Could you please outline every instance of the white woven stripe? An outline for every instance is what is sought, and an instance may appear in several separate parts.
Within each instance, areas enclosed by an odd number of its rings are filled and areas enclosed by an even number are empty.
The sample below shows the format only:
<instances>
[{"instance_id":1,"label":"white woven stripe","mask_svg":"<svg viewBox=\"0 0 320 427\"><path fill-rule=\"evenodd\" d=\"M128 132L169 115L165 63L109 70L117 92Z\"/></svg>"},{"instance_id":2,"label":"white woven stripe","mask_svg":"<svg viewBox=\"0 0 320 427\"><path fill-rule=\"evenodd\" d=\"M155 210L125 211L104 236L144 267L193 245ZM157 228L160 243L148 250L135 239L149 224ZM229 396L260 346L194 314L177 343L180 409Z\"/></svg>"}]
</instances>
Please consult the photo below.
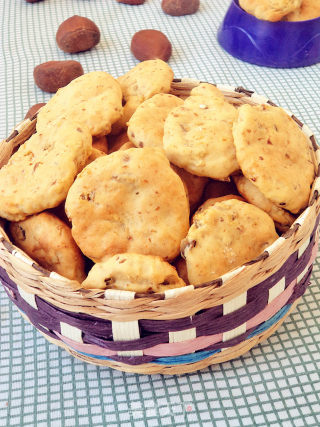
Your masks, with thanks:
<instances>
[{"instance_id":1,"label":"white woven stripe","mask_svg":"<svg viewBox=\"0 0 320 427\"><path fill-rule=\"evenodd\" d=\"M317 190L320 194L320 177L318 177L314 182L313 187L313 191ZM319 150L317 151L317 155L319 155L319 159L316 160L319 162L320 162L320 152L318 154L318 151L320 151L320 150Z\"/></svg>"},{"instance_id":2,"label":"white woven stripe","mask_svg":"<svg viewBox=\"0 0 320 427\"><path fill-rule=\"evenodd\" d=\"M269 100L269 98L265 96L256 94L257 93L253 93L251 97L251 99L259 104L266 104Z\"/></svg>"},{"instance_id":3,"label":"white woven stripe","mask_svg":"<svg viewBox=\"0 0 320 427\"><path fill-rule=\"evenodd\" d=\"M314 133L307 125L303 124L302 130L305 134L306 136L310 138L310 137L314 135Z\"/></svg>"},{"instance_id":4,"label":"white woven stripe","mask_svg":"<svg viewBox=\"0 0 320 427\"><path fill-rule=\"evenodd\" d=\"M134 351L118 351L117 354L119 356L123 356L127 357L134 356L143 356L143 351L141 350L138 350Z\"/></svg>"},{"instance_id":5,"label":"white woven stripe","mask_svg":"<svg viewBox=\"0 0 320 427\"><path fill-rule=\"evenodd\" d=\"M224 304L223 305L223 315L225 315L231 313L240 308L246 305L247 301L247 292L246 292ZM223 334L223 341L226 341L231 339L242 334L242 333L246 332L246 323L245 323L233 329L224 333Z\"/></svg>"},{"instance_id":6,"label":"white woven stripe","mask_svg":"<svg viewBox=\"0 0 320 427\"><path fill-rule=\"evenodd\" d=\"M120 290L112 289L107 289L104 294L105 298L105 299L112 300L133 300L135 297L135 292L129 291Z\"/></svg>"},{"instance_id":7,"label":"white woven stripe","mask_svg":"<svg viewBox=\"0 0 320 427\"><path fill-rule=\"evenodd\" d=\"M282 238L284 237L279 237L279 238L275 240L272 244L265 249L269 254L270 255L274 252L280 247L281 247L283 243L286 239Z\"/></svg>"},{"instance_id":8,"label":"white woven stripe","mask_svg":"<svg viewBox=\"0 0 320 427\"><path fill-rule=\"evenodd\" d=\"M22 129L23 130L26 126L26 123L28 123L27 121L23 120L22 122L18 124L13 131L15 130L20 133Z\"/></svg>"},{"instance_id":9,"label":"white woven stripe","mask_svg":"<svg viewBox=\"0 0 320 427\"><path fill-rule=\"evenodd\" d=\"M193 285L189 285L189 286L182 287L180 288L176 288L170 289L164 292L165 298L166 299L174 298L175 297L189 291L194 290L194 286Z\"/></svg>"},{"instance_id":10,"label":"white woven stripe","mask_svg":"<svg viewBox=\"0 0 320 427\"><path fill-rule=\"evenodd\" d=\"M82 331L78 328L70 325L64 322L60 322L61 334L62 335L73 340L74 341L81 343L83 343L82 336Z\"/></svg>"},{"instance_id":11,"label":"white woven stripe","mask_svg":"<svg viewBox=\"0 0 320 427\"><path fill-rule=\"evenodd\" d=\"M18 284L17 287L20 295L29 305L38 310L37 303L36 305L35 295L27 292L22 289Z\"/></svg>"},{"instance_id":12,"label":"white woven stripe","mask_svg":"<svg viewBox=\"0 0 320 427\"><path fill-rule=\"evenodd\" d=\"M227 273L220 277L222 278L223 283L226 282L232 278L238 275L245 267L243 266L240 267Z\"/></svg>"},{"instance_id":13,"label":"white woven stripe","mask_svg":"<svg viewBox=\"0 0 320 427\"><path fill-rule=\"evenodd\" d=\"M235 91L235 87L230 85L218 84L216 86L219 90L229 92L231 92L229 91L233 92Z\"/></svg>"},{"instance_id":14,"label":"white woven stripe","mask_svg":"<svg viewBox=\"0 0 320 427\"><path fill-rule=\"evenodd\" d=\"M139 325L138 320L133 320L135 321L120 322L116 321L112 321L112 326L113 340L116 341L128 341L138 339L140 338Z\"/></svg>"},{"instance_id":15,"label":"white woven stripe","mask_svg":"<svg viewBox=\"0 0 320 427\"><path fill-rule=\"evenodd\" d=\"M299 247L298 252L298 257L300 258L308 247L310 243L310 237Z\"/></svg>"},{"instance_id":16,"label":"white woven stripe","mask_svg":"<svg viewBox=\"0 0 320 427\"><path fill-rule=\"evenodd\" d=\"M268 303L272 302L275 298L276 298L284 291L285 287L285 279L284 277L278 281L273 287L269 289L269 292Z\"/></svg>"},{"instance_id":17,"label":"white woven stripe","mask_svg":"<svg viewBox=\"0 0 320 427\"><path fill-rule=\"evenodd\" d=\"M53 279L62 280L60 279L64 280L67 279L63 276L62 276L59 274L53 271L51 272L49 277Z\"/></svg>"},{"instance_id":18,"label":"white woven stripe","mask_svg":"<svg viewBox=\"0 0 320 427\"><path fill-rule=\"evenodd\" d=\"M302 225L307 217L310 215L310 207L308 207L299 217L295 222L295 224L298 224Z\"/></svg>"},{"instance_id":19,"label":"white woven stripe","mask_svg":"<svg viewBox=\"0 0 320 427\"><path fill-rule=\"evenodd\" d=\"M223 315L225 315L231 313L240 308L246 305L247 301L247 292L246 292L242 294L223 304Z\"/></svg>"},{"instance_id":20,"label":"white woven stripe","mask_svg":"<svg viewBox=\"0 0 320 427\"><path fill-rule=\"evenodd\" d=\"M246 322L236 328L231 330L224 333L223 334L223 342L227 341L236 337L246 332ZM226 349L225 347L224 349Z\"/></svg>"},{"instance_id":21,"label":"white woven stripe","mask_svg":"<svg viewBox=\"0 0 320 427\"><path fill-rule=\"evenodd\" d=\"M183 78L182 77L181 82L186 83L190 83L199 84L200 82L199 80L192 78Z\"/></svg>"},{"instance_id":22,"label":"white woven stripe","mask_svg":"<svg viewBox=\"0 0 320 427\"><path fill-rule=\"evenodd\" d=\"M281 108L291 117L294 115L291 111L285 108Z\"/></svg>"},{"instance_id":23,"label":"white woven stripe","mask_svg":"<svg viewBox=\"0 0 320 427\"><path fill-rule=\"evenodd\" d=\"M22 254L21 253L21 252L14 250L12 253L12 255L26 263L26 264L31 265L33 264L33 261Z\"/></svg>"},{"instance_id":24,"label":"white woven stripe","mask_svg":"<svg viewBox=\"0 0 320 427\"><path fill-rule=\"evenodd\" d=\"M297 280L298 284L302 279L305 275L306 275L309 268L309 266L306 266L305 268L300 275L298 275Z\"/></svg>"},{"instance_id":25,"label":"white woven stripe","mask_svg":"<svg viewBox=\"0 0 320 427\"><path fill-rule=\"evenodd\" d=\"M196 328L191 328L190 329L182 330L184 331L169 332L169 343L172 343L181 342L196 338Z\"/></svg>"}]
</instances>

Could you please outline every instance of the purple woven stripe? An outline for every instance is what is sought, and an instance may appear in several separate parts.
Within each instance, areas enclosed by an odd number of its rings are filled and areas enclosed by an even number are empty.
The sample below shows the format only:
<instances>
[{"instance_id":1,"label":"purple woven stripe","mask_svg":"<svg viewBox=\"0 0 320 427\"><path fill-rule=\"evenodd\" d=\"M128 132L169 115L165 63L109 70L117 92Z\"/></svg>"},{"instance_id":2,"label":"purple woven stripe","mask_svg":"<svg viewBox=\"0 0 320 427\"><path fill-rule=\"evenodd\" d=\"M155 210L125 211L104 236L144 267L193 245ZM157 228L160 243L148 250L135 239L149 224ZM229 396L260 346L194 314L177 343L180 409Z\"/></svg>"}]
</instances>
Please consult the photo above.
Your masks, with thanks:
<instances>
[{"instance_id":1,"label":"purple woven stripe","mask_svg":"<svg viewBox=\"0 0 320 427\"><path fill-rule=\"evenodd\" d=\"M249 329L244 333L230 340L226 341L222 343L217 343L200 350L203 351L219 349L236 345L240 343L246 339L257 327L258 326ZM294 301L302 296L310 283L310 278L312 271L312 265L307 273L295 287L294 293L290 298L287 303L289 305L293 304Z\"/></svg>"},{"instance_id":2,"label":"purple woven stripe","mask_svg":"<svg viewBox=\"0 0 320 427\"><path fill-rule=\"evenodd\" d=\"M302 296L305 292L307 288L310 284L311 283L310 280L312 272L313 266L311 265L306 273L301 280L300 283L295 286L294 291L289 300L288 299L288 304L291 304L296 300Z\"/></svg>"},{"instance_id":3,"label":"purple woven stripe","mask_svg":"<svg viewBox=\"0 0 320 427\"><path fill-rule=\"evenodd\" d=\"M92 334L86 333L83 334L83 339L84 343L91 344L95 344L103 348L116 351L141 350L160 344L164 343L168 343L169 339L169 332L159 334L155 333L151 335L134 340L126 341L120 341L116 342L112 341L107 341L103 338L98 337Z\"/></svg>"},{"instance_id":4,"label":"purple woven stripe","mask_svg":"<svg viewBox=\"0 0 320 427\"><path fill-rule=\"evenodd\" d=\"M257 326L248 330L244 333L230 340L214 344L200 350L201 352L213 350L218 350L226 347L230 347L235 346L246 340L249 335L257 328ZM145 363L150 363L156 359L156 356L136 356L132 357L116 356L111 356L110 359L130 365L139 365ZM294 292L295 298L290 298L291 304L298 298L303 294L306 288L311 282L309 281L312 269L311 266L308 272L302 279L296 287L296 291Z\"/></svg>"},{"instance_id":5,"label":"purple woven stripe","mask_svg":"<svg viewBox=\"0 0 320 427\"><path fill-rule=\"evenodd\" d=\"M268 292L282 277L286 277L286 285L290 284L308 265L315 238L315 231L308 246L302 257L298 258L298 250L293 254L275 274L248 291L248 303L243 307L223 317L223 307L219 306L204 310L193 316L180 319L167 321L151 320L139 320L141 339L124 342L112 342L112 325L110 321L99 319L89 315L69 312L58 308L36 296L37 310L32 307L21 298L16 285L8 276L4 269L0 267L0 274L5 286L14 293L15 298L10 297L15 304L26 313L32 323L43 332L57 339L55 335L43 328L42 325L51 330L60 331L60 325L61 321L76 327L83 331L83 339L85 343L94 344L110 350L119 351L142 350L168 341L168 331L178 331L190 328L196 328L197 336L215 335L233 329L247 321L264 309L268 302ZM300 283L295 288L294 293L290 299L290 303L303 294L307 286L311 270L311 266L308 272ZM245 338L236 338L241 341ZM252 332L247 330L246 334ZM319 223L319 217L316 222Z\"/></svg>"},{"instance_id":6,"label":"purple woven stripe","mask_svg":"<svg viewBox=\"0 0 320 427\"><path fill-rule=\"evenodd\" d=\"M263 291L262 291L261 295L256 298L256 300L246 304L245 306L228 314L215 319L214 323L212 325L209 321L209 319L197 328L197 336L201 336L212 335L226 332L235 328L249 320L265 308L268 303L268 293Z\"/></svg>"},{"instance_id":7,"label":"purple woven stripe","mask_svg":"<svg viewBox=\"0 0 320 427\"><path fill-rule=\"evenodd\" d=\"M292 269L287 272L286 277L286 284L289 284L301 274L308 264L310 260L313 247L314 243L314 239L311 244L309 244L307 248L300 258L297 258L297 260Z\"/></svg>"},{"instance_id":8,"label":"purple woven stripe","mask_svg":"<svg viewBox=\"0 0 320 427\"><path fill-rule=\"evenodd\" d=\"M51 304L37 297L36 301L40 312L45 313L52 317L58 318L60 322L61 321L67 323L72 326L76 327L87 333L96 335L104 337L106 339L112 339L112 326L110 321L106 320L99 319L92 316L78 313L71 313L65 310L57 308ZM60 333L60 323L59 326L54 329Z\"/></svg>"},{"instance_id":9,"label":"purple woven stripe","mask_svg":"<svg viewBox=\"0 0 320 427\"><path fill-rule=\"evenodd\" d=\"M272 287L283 277L285 277L285 287L289 286L292 281L297 278L300 273L302 272L309 262L311 255L315 242L316 233L319 222L319 216L316 221L316 225L310 237L310 242L308 246L302 256L298 260L298 251L295 251L280 268L277 272L256 286L248 290L247 301L253 301L260 295L261 291L268 291Z\"/></svg>"}]
</instances>

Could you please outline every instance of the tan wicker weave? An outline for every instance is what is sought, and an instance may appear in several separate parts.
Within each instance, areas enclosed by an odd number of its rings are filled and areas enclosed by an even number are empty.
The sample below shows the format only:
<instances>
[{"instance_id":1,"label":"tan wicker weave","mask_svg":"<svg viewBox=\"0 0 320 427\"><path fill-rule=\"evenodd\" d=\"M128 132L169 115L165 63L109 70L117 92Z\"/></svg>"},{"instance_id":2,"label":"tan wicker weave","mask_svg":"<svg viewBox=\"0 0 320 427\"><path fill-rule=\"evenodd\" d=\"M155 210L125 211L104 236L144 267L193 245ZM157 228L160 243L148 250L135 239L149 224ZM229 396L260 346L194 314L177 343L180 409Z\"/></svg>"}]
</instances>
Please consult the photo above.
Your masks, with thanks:
<instances>
[{"instance_id":1,"label":"tan wicker weave","mask_svg":"<svg viewBox=\"0 0 320 427\"><path fill-rule=\"evenodd\" d=\"M193 316L201 310L228 305L228 310L232 312L233 301L235 309L239 306L239 299L252 288L269 278L281 268L291 255L306 245L315 227L320 208L319 192L320 180L318 172L311 193L309 205L286 233L256 259L214 281L194 287L189 286L180 291L169 294L157 294L126 296L126 292L104 294L104 291L94 291L82 290L80 285L56 274L47 271L38 265L19 249L13 246L5 232L4 222L0 227L0 265L7 273L12 281L17 284L21 294L27 295L27 301L34 301L34 295L58 308L74 313L80 313L111 321L113 326L123 321L132 324L143 319L164 320L168 321ZM125 371L149 374L156 373L176 374L194 371L215 363L219 363L242 355L255 345L269 337L281 324L286 316L262 333L213 355L199 362L182 364L176 366L160 365L150 363L131 365L119 361L99 360L82 355L61 341L45 335L50 341L66 349L74 355L88 362L106 366ZM23 143L35 130L36 116L22 122L7 139L0 143L0 167L7 162L14 148ZM242 88L231 88L218 85L228 100L235 105L267 103L273 104L264 97L259 96ZM183 80L172 83L172 93L183 98L189 95L191 89L200 82L192 80ZM293 116L296 121L309 138L314 155L315 167L319 171L320 154L313 135L309 129ZM297 305L296 300L286 315Z\"/></svg>"}]
</instances>

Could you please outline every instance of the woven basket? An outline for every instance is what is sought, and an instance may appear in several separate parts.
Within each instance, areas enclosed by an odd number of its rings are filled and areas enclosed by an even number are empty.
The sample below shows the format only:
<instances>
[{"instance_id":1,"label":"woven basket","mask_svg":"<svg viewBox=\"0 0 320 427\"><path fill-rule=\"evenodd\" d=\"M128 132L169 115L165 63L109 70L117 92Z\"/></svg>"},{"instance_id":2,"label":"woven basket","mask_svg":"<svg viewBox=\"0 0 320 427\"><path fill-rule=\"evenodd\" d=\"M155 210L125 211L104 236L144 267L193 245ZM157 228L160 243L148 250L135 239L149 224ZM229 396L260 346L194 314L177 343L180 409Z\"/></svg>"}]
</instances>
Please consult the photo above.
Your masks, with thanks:
<instances>
[{"instance_id":1,"label":"woven basket","mask_svg":"<svg viewBox=\"0 0 320 427\"><path fill-rule=\"evenodd\" d=\"M317 173L312 190L309 205L293 224L290 229L255 259L211 282L199 285L169 290L162 294L136 294L132 292L114 290L100 291L82 290L79 284L45 270L12 244L5 232L4 223L0 227L0 278L9 297L26 320L30 321L49 341L62 347L81 360L98 365L107 366L124 371L146 374L180 374L190 372L240 356L272 334L294 308L310 283L310 277L318 246L318 229L320 204L319 195L320 180L319 173L320 152L311 131L290 113L289 113L309 138ZM0 166L6 163L15 147L23 143L35 130L36 116L22 122L7 139L0 144ZM240 87L234 88L218 85L228 100L235 105L246 103L255 104L265 103L274 104L266 98ZM184 98L200 82L187 79L173 81L171 93Z\"/></svg>"}]
</instances>

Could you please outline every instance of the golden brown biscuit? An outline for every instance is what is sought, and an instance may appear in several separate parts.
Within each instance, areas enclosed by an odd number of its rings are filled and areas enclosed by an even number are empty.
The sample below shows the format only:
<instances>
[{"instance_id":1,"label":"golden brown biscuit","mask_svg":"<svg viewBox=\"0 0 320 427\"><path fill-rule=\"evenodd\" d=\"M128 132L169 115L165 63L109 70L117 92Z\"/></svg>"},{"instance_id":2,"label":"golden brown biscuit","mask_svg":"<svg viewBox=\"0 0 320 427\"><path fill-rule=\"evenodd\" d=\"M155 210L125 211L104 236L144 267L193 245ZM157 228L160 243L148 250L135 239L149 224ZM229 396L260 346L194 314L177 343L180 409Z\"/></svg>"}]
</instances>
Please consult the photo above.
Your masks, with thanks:
<instances>
[{"instance_id":1,"label":"golden brown biscuit","mask_svg":"<svg viewBox=\"0 0 320 427\"><path fill-rule=\"evenodd\" d=\"M301 7L288 14L285 19L285 20L290 21L302 21L314 19L320 17L320 4L319 0L302 0L302 2Z\"/></svg>"},{"instance_id":2,"label":"golden brown biscuit","mask_svg":"<svg viewBox=\"0 0 320 427\"><path fill-rule=\"evenodd\" d=\"M195 220L181 246L182 253L186 260L190 284L195 285L213 280L261 254L265 248L278 238L272 219L263 211L253 205L233 199L217 203L204 210L196 216Z\"/></svg>"},{"instance_id":3,"label":"golden brown biscuit","mask_svg":"<svg viewBox=\"0 0 320 427\"><path fill-rule=\"evenodd\" d=\"M185 236L189 226L189 208L187 196L182 181L172 169L162 150L147 148L138 149L133 148L123 151L118 151L110 155L99 158L85 168L77 177L68 194L66 202L66 211L69 218L72 222L72 233L75 240L85 255L97 262L105 257L126 252L132 252L150 255L158 255L168 260L172 259L178 255L180 243Z\"/></svg>"},{"instance_id":4,"label":"golden brown biscuit","mask_svg":"<svg viewBox=\"0 0 320 427\"><path fill-rule=\"evenodd\" d=\"M298 9L301 5L302 0L239 0L240 6L248 13L253 15L259 19L275 22L275 21L279 21L288 14Z\"/></svg>"},{"instance_id":5,"label":"golden brown biscuit","mask_svg":"<svg viewBox=\"0 0 320 427\"><path fill-rule=\"evenodd\" d=\"M315 173L311 149L307 137L293 120L282 108L265 105L253 106L244 105L239 108L238 120L234 123L234 140L236 148L237 157L244 176L250 180L261 192L264 196L277 206L295 213L306 207Z\"/></svg>"},{"instance_id":6,"label":"golden brown biscuit","mask_svg":"<svg viewBox=\"0 0 320 427\"><path fill-rule=\"evenodd\" d=\"M126 150L130 148L136 148L134 144L130 141L127 142L122 145L121 146L118 151L122 151Z\"/></svg>"},{"instance_id":7,"label":"golden brown biscuit","mask_svg":"<svg viewBox=\"0 0 320 427\"><path fill-rule=\"evenodd\" d=\"M227 180L230 174L239 169L233 141L232 127L237 115L237 109L227 102L220 91L211 84L202 84L192 90L190 97L186 99L183 105L172 110L165 121L164 130L163 146L169 161L193 174L223 180Z\"/></svg>"},{"instance_id":8,"label":"golden brown biscuit","mask_svg":"<svg viewBox=\"0 0 320 427\"><path fill-rule=\"evenodd\" d=\"M112 126L112 133L117 134L127 127L127 123L140 104L146 100L159 93L167 93L170 91L173 78L173 72L167 63L159 59L149 60L140 63L118 79L122 91L125 104L123 110L123 116Z\"/></svg>"},{"instance_id":9,"label":"golden brown biscuit","mask_svg":"<svg viewBox=\"0 0 320 427\"><path fill-rule=\"evenodd\" d=\"M60 89L38 113L36 126L38 132L43 132L47 124L60 117L65 117L89 128L91 135L100 136L106 135L110 132L112 124L119 119L122 113L122 92L119 84L112 76L105 72L99 71L95 71L83 75L75 79L65 87Z\"/></svg>"},{"instance_id":10,"label":"golden brown biscuit","mask_svg":"<svg viewBox=\"0 0 320 427\"><path fill-rule=\"evenodd\" d=\"M136 147L155 147L162 148L163 144L164 122L171 110L183 104L183 100L173 95L160 93L155 95L151 98L145 101L139 106L130 119L128 123L128 129L127 133L130 140Z\"/></svg>"},{"instance_id":11,"label":"golden brown biscuit","mask_svg":"<svg viewBox=\"0 0 320 427\"><path fill-rule=\"evenodd\" d=\"M204 188L208 180L207 178L194 175L190 173L183 169L171 164L172 169L177 173L185 185L186 190L188 195L190 208L190 212L193 212L196 208L200 201L203 193Z\"/></svg>"},{"instance_id":12,"label":"golden brown biscuit","mask_svg":"<svg viewBox=\"0 0 320 427\"><path fill-rule=\"evenodd\" d=\"M95 264L89 273L87 278L82 284L83 288L92 289L114 289L130 291L141 293L163 292L169 289L181 287L186 285L182 279L178 275L174 267L157 256L144 255L133 253L125 253L113 256L102 262Z\"/></svg>"},{"instance_id":13,"label":"golden brown biscuit","mask_svg":"<svg viewBox=\"0 0 320 427\"><path fill-rule=\"evenodd\" d=\"M211 206L214 206L216 203L228 200L234 199L242 201L245 201L242 197L237 195L230 194L228 195L222 196L220 197L207 199L197 210L194 214L192 218L192 223L193 223L197 216L197 215L201 213L206 209Z\"/></svg>"},{"instance_id":14,"label":"golden brown biscuit","mask_svg":"<svg viewBox=\"0 0 320 427\"><path fill-rule=\"evenodd\" d=\"M247 201L258 207L267 213L275 222L288 227L295 221L295 217L288 212L281 208L277 206L265 197L253 183L243 176L235 176L234 180L237 186L238 190L243 196Z\"/></svg>"},{"instance_id":15,"label":"golden brown biscuit","mask_svg":"<svg viewBox=\"0 0 320 427\"><path fill-rule=\"evenodd\" d=\"M14 243L42 266L50 271L53 271L69 279L81 282L85 279L86 275L84 269L84 259L71 234L71 229L62 221L54 215L46 212L28 217L23 221L10 223L10 230Z\"/></svg>"},{"instance_id":16,"label":"golden brown biscuit","mask_svg":"<svg viewBox=\"0 0 320 427\"><path fill-rule=\"evenodd\" d=\"M92 142L92 147L101 151L105 153L106 154L108 154L108 141L106 136L102 136L98 137L93 137Z\"/></svg>"},{"instance_id":17,"label":"golden brown biscuit","mask_svg":"<svg viewBox=\"0 0 320 427\"><path fill-rule=\"evenodd\" d=\"M60 119L49 124L43 132L35 134L20 147L7 164L0 171L0 216L13 221L18 221L24 219L29 215L57 206L65 199L69 189L77 174L81 171L92 151L92 139L88 129L65 119Z\"/></svg>"}]
</instances>

